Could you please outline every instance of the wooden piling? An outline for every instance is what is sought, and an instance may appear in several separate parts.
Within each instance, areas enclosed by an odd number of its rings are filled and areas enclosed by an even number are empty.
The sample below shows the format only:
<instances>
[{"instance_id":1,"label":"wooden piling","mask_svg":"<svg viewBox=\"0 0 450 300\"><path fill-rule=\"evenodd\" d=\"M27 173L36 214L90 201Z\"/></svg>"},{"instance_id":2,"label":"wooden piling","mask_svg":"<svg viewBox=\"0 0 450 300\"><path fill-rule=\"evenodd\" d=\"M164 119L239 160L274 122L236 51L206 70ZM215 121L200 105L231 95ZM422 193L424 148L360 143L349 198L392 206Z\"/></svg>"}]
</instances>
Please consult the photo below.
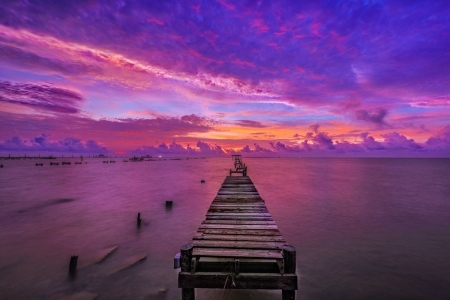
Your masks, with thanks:
<instances>
[{"instance_id":1,"label":"wooden piling","mask_svg":"<svg viewBox=\"0 0 450 300\"><path fill-rule=\"evenodd\" d=\"M74 276L76 275L77 268L77 264L78 256L71 256L70 262L69 265L69 275L73 277Z\"/></svg>"},{"instance_id":2,"label":"wooden piling","mask_svg":"<svg viewBox=\"0 0 450 300\"><path fill-rule=\"evenodd\" d=\"M190 272L191 270L191 264L193 248L193 244L186 244L182 246L180 250L181 271L184 272Z\"/></svg>"},{"instance_id":3,"label":"wooden piling","mask_svg":"<svg viewBox=\"0 0 450 300\"><path fill-rule=\"evenodd\" d=\"M180 252L181 273L182 272L191 272L191 265L193 249L193 245L191 244L186 244L181 247ZM195 289L193 288L182 288L182 300L195 300Z\"/></svg>"},{"instance_id":4,"label":"wooden piling","mask_svg":"<svg viewBox=\"0 0 450 300\"><path fill-rule=\"evenodd\" d=\"M294 247L290 245L284 245L283 248L284 266L284 270L286 274L295 274L296 272L296 251Z\"/></svg>"},{"instance_id":5,"label":"wooden piling","mask_svg":"<svg viewBox=\"0 0 450 300\"><path fill-rule=\"evenodd\" d=\"M140 215L142 214L138 213L137 220L137 225L139 228L141 224L141 220L142 222Z\"/></svg>"},{"instance_id":6,"label":"wooden piling","mask_svg":"<svg viewBox=\"0 0 450 300\"><path fill-rule=\"evenodd\" d=\"M182 288L182 300L195 300L195 289L193 288Z\"/></svg>"}]
</instances>

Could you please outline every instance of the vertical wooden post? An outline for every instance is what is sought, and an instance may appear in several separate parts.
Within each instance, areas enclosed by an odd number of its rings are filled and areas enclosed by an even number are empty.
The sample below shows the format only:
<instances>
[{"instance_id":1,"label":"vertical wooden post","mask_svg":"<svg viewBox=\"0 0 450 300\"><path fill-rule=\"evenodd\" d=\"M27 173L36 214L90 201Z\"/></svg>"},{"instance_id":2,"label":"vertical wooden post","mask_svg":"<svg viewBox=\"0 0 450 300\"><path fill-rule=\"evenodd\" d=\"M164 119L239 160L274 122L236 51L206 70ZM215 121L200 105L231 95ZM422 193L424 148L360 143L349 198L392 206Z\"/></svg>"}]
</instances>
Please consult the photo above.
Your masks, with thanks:
<instances>
[{"instance_id":1,"label":"vertical wooden post","mask_svg":"<svg viewBox=\"0 0 450 300\"><path fill-rule=\"evenodd\" d=\"M180 260L181 264L181 272L190 272L191 270L191 262L192 258L193 246L192 244L186 244L181 247L180 252L181 256ZM195 300L195 289L193 288L182 288L182 300Z\"/></svg>"},{"instance_id":2,"label":"vertical wooden post","mask_svg":"<svg viewBox=\"0 0 450 300\"><path fill-rule=\"evenodd\" d=\"M295 300L295 290L282 290L282 300Z\"/></svg>"},{"instance_id":3,"label":"vertical wooden post","mask_svg":"<svg viewBox=\"0 0 450 300\"><path fill-rule=\"evenodd\" d=\"M290 245L284 245L283 248L284 265L284 269L286 274L295 274L296 272L296 251L294 247Z\"/></svg>"},{"instance_id":4,"label":"vertical wooden post","mask_svg":"<svg viewBox=\"0 0 450 300\"><path fill-rule=\"evenodd\" d=\"M182 300L195 300L195 289L193 288L182 288Z\"/></svg>"},{"instance_id":5,"label":"vertical wooden post","mask_svg":"<svg viewBox=\"0 0 450 300\"><path fill-rule=\"evenodd\" d=\"M137 225L139 228L141 224L141 220L140 215L142 214L138 213L137 220Z\"/></svg>"},{"instance_id":6,"label":"vertical wooden post","mask_svg":"<svg viewBox=\"0 0 450 300\"><path fill-rule=\"evenodd\" d=\"M296 272L296 251L294 247L290 245L285 245L283 246L284 268L284 272L287 274L295 274ZM295 290L282 290L282 300L295 300Z\"/></svg>"},{"instance_id":7,"label":"vertical wooden post","mask_svg":"<svg viewBox=\"0 0 450 300\"><path fill-rule=\"evenodd\" d=\"M69 274L72 278L73 277L76 275L77 267L77 262L78 256L71 256L70 262L69 265Z\"/></svg>"},{"instance_id":8,"label":"vertical wooden post","mask_svg":"<svg viewBox=\"0 0 450 300\"><path fill-rule=\"evenodd\" d=\"M193 246L192 244L186 244L182 246L180 251L181 257L181 272L190 272L191 270L191 262L192 258Z\"/></svg>"}]
</instances>

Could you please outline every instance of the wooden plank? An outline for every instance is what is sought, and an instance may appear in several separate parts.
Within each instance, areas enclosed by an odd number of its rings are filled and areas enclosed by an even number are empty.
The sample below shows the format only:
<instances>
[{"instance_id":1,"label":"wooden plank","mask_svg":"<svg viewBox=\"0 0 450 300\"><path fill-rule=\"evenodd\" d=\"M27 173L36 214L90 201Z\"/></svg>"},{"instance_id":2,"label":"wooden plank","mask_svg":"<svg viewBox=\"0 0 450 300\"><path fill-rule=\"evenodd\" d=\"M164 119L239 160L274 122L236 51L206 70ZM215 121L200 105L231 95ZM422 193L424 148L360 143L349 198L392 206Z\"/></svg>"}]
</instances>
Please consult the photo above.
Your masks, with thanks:
<instances>
[{"instance_id":1,"label":"wooden plank","mask_svg":"<svg viewBox=\"0 0 450 300\"><path fill-rule=\"evenodd\" d=\"M255 208L262 207L266 207L264 203L263 202L251 203L244 203L240 204L232 203L220 203L211 202L213 203L209 206L212 208L213 207L220 207L229 208L227 207L235 208L244 207L242 208L249 207L257 207Z\"/></svg>"},{"instance_id":2,"label":"wooden plank","mask_svg":"<svg viewBox=\"0 0 450 300\"><path fill-rule=\"evenodd\" d=\"M282 252L281 250L265 250L243 249L216 248L198 248L194 247L192 255L193 257L197 256L198 257L212 257L235 258L248 258L271 259L283 259Z\"/></svg>"},{"instance_id":3,"label":"wooden plank","mask_svg":"<svg viewBox=\"0 0 450 300\"><path fill-rule=\"evenodd\" d=\"M252 183L249 184L245 183L222 183L221 187L226 188L232 187L230 188L239 187L246 187L244 188L251 187L256 188L254 184Z\"/></svg>"},{"instance_id":4,"label":"wooden plank","mask_svg":"<svg viewBox=\"0 0 450 300\"><path fill-rule=\"evenodd\" d=\"M205 220L201 223L204 224L220 224L243 225L276 225L275 221L257 221L239 220Z\"/></svg>"},{"instance_id":5,"label":"wooden plank","mask_svg":"<svg viewBox=\"0 0 450 300\"><path fill-rule=\"evenodd\" d=\"M248 191L249 192L244 191L226 190L222 190L217 193L217 195L234 195L241 196L252 195L259 196L259 194L258 192L254 192Z\"/></svg>"},{"instance_id":6,"label":"wooden plank","mask_svg":"<svg viewBox=\"0 0 450 300\"><path fill-rule=\"evenodd\" d=\"M208 211L208 213L251 213L268 213L268 210L265 208L257 208L259 209L253 208L244 208L230 209L214 208L210 208Z\"/></svg>"},{"instance_id":7,"label":"wooden plank","mask_svg":"<svg viewBox=\"0 0 450 300\"><path fill-rule=\"evenodd\" d=\"M224 181L224 183L240 183L253 184L249 177L239 176L228 176Z\"/></svg>"},{"instance_id":8,"label":"wooden plank","mask_svg":"<svg viewBox=\"0 0 450 300\"><path fill-rule=\"evenodd\" d=\"M238 203L247 204L260 203L264 203L262 199L262 198L247 199L243 198L227 198L223 199L215 198L214 200L215 204L223 203L226 204L240 204Z\"/></svg>"},{"instance_id":9,"label":"wooden plank","mask_svg":"<svg viewBox=\"0 0 450 300\"><path fill-rule=\"evenodd\" d=\"M225 289L269 289L296 290L298 289L297 282L297 275L293 274L260 273L240 273L238 277L233 278L233 280L229 280L229 273L198 272L192 275L190 272L180 272L178 279L178 288L210 288L223 289L226 282Z\"/></svg>"},{"instance_id":10,"label":"wooden plank","mask_svg":"<svg viewBox=\"0 0 450 300\"><path fill-rule=\"evenodd\" d=\"M208 216L207 215L206 220L238 220L257 221L273 221L273 218L271 217L256 217L242 216L230 215L228 216Z\"/></svg>"},{"instance_id":11,"label":"wooden plank","mask_svg":"<svg viewBox=\"0 0 450 300\"><path fill-rule=\"evenodd\" d=\"M257 192L256 188L252 187L223 187L219 189L219 193L223 191L227 191L244 192Z\"/></svg>"},{"instance_id":12,"label":"wooden plank","mask_svg":"<svg viewBox=\"0 0 450 300\"><path fill-rule=\"evenodd\" d=\"M219 240L226 241L251 241L272 242L285 242L284 238L281 236L274 236L252 235L217 235L211 234L197 233L193 238L193 240L212 240L221 241Z\"/></svg>"},{"instance_id":13,"label":"wooden plank","mask_svg":"<svg viewBox=\"0 0 450 300\"><path fill-rule=\"evenodd\" d=\"M216 199L225 199L232 198L249 199L262 199L260 195L221 195L217 194L215 198Z\"/></svg>"},{"instance_id":14,"label":"wooden plank","mask_svg":"<svg viewBox=\"0 0 450 300\"><path fill-rule=\"evenodd\" d=\"M196 247L219 248L231 248L238 249L236 248L247 249L263 249L282 250L282 248L285 243L283 242L263 242L241 241L228 241L206 240L196 240L191 243Z\"/></svg>"},{"instance_id":15,"label":"wooden plank","mask_svg":"<svg viewBox=\"0 0 450 300\"><path fill-rule=\"evenodd\" d=\"M265 217L271 217L270 213L264 213L260 212L254 213L240 213L236 212L232 213L221 212L209 213L209 212L205 215L208 216L228 216L233 215L238 216L242 216Z\"/></svg>"},{"instance_id":16,"label":"wooden plank","mask_svg":"<svg viewBox=\"0 0 450 300\"><path fill-rule=\"evenodd\" d=\"M243 230L223 229L199 229L196 231L201 232L205 234L213 234L218 235L216 234L229 235L278 235L282 236L279 230Z\"/></svg>"},{"instance_id":17,"label":"wooden plank","mask_svg":"<svg viewBox=\"0 0 450 300\"><path fill-rule=\"evenodd\" d=\"M274 229L278 230L278 227L275 225L239 225L219 224L203 224L198 228L201 229L226 229L245 230L250 229L257 230L261 230Z\"/></svg>"}]
</instances>

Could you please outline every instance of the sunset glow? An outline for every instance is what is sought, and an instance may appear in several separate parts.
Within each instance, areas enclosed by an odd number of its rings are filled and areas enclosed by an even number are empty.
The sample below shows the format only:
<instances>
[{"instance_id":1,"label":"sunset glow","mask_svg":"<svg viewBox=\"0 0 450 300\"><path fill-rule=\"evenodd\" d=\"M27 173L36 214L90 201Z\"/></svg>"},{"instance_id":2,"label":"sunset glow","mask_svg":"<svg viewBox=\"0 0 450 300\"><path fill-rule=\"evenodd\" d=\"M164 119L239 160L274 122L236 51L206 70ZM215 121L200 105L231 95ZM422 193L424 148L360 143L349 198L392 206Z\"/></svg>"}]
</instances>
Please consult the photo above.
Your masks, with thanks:
<instances>
[{"instance_id":1,"label":"sunset glow","mask_svg":"<svg viewBox=\"0 0 450 300\"><path fill-rule=\"evenodd\" d=\"M173 1L167 2L121 1L10 1L0 4L0 150L4 152L78 152L123 154L218 155L240 151L249 155L346 156L450 156L450 3L446 1L411 1L406 3L394 1L311 1L218 1Z\"/></svg>"}]
</instances>

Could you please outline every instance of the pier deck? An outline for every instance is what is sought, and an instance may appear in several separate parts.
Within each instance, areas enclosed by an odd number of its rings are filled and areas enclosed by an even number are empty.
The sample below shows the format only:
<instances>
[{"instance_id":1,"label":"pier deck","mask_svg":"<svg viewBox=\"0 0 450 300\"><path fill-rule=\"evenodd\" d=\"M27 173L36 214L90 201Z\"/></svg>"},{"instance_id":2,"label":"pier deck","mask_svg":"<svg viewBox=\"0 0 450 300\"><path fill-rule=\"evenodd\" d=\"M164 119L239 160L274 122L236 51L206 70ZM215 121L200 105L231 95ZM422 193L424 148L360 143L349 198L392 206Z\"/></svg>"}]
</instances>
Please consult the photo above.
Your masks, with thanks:
<instances>
[{"instance_id":1,"label":"pier deck","mask_svg":"<svg viewBox=\"0 0 450 300\"><path fill-rule=\"evenodd\" d=\"M282 300L295 299L295 290L297 290L296 255L294 247L287 245L276 224L266 207L264 202L251 180L248 176L227 176L217 194L206 215L206 219L201 224L191 242L181 247L181 271L177 282L182 291L182 300L195 300L195 288L242 289L282 289Z\"/></svg>"}]
</instances>

